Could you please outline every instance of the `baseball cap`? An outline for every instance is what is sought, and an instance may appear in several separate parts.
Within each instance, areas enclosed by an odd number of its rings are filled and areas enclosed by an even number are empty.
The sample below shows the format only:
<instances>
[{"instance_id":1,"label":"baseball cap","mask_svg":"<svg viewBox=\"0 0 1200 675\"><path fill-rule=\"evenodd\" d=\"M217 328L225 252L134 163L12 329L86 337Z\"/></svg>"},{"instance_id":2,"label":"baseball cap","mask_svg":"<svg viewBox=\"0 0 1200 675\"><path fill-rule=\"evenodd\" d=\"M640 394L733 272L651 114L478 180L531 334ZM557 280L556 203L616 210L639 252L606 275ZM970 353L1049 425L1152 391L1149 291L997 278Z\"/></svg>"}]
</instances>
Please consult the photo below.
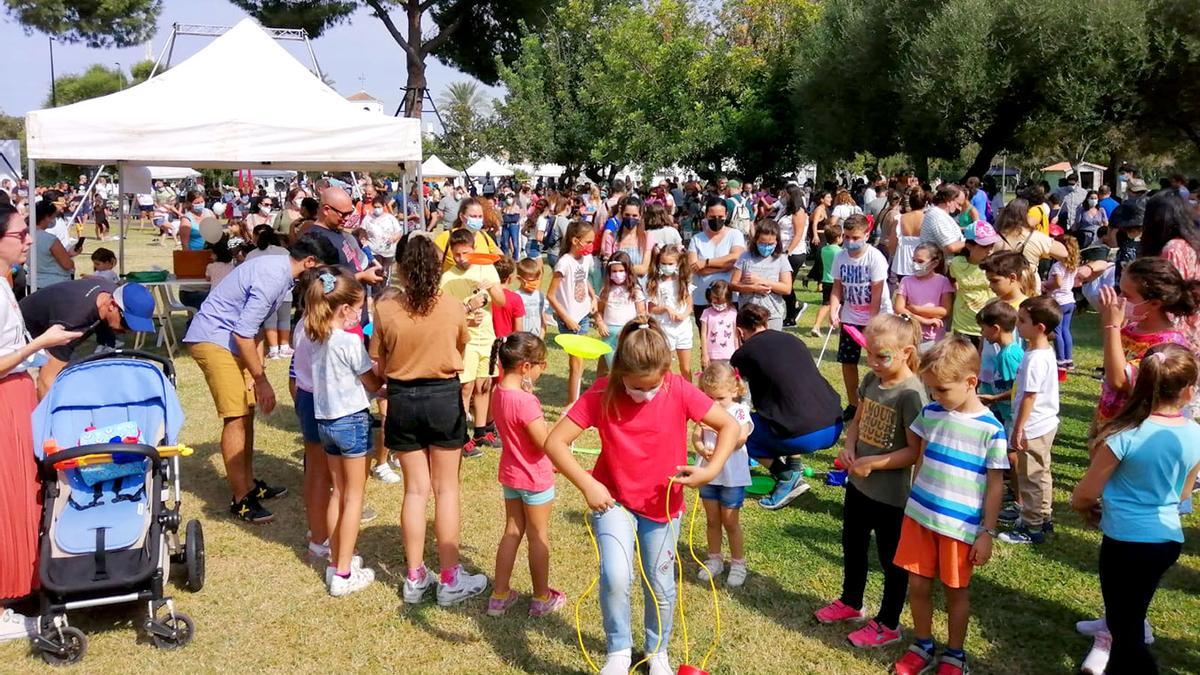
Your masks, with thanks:
<instances>
[{"instance_id":1,"label":"baseball cap","mask_svg":"<svg viewBox=\"0 0 1200 675\"><path fill-rule=\"evenodd\" d=\"M727 181L726 187L732 190L738 190L741 188L741 184L737 179L732 179Z\"/></svg>"},{"instance_id":2,"label":"baseball cap","mask_svg":"<svg viewBox=\"0 0 1200 675\"><path fill-rule=\"evenodd\" d=\"M992 245L1000 240L999 236L991 225L985 221L977 221L965 229L964 234L966 240L982 246Z\"/></svg>"},{"instance_id":3,"label":"baseball cap","mask_svg":"<svg viewBox=\"0 0 1200 675\"><path fill-rule=\"evenodd\" d=\"M1146 192L1148 189L1147 185L1143 179L1137 178L1132 178L1127 183L1127 192Z\"/></svg>"},{"instance_id":4,"label":"baseball cap","mask_svg":"<svg viewBox=\"0 0 1200 675\"><path fill-rule=\"evenodd\" d=\"M156 332L153 320L155 305L154 297L147 288L137 283L127 283L115 289L114 300L121 310L124 321L132 331L147 333Z\"/></svg>"}]
</instances>

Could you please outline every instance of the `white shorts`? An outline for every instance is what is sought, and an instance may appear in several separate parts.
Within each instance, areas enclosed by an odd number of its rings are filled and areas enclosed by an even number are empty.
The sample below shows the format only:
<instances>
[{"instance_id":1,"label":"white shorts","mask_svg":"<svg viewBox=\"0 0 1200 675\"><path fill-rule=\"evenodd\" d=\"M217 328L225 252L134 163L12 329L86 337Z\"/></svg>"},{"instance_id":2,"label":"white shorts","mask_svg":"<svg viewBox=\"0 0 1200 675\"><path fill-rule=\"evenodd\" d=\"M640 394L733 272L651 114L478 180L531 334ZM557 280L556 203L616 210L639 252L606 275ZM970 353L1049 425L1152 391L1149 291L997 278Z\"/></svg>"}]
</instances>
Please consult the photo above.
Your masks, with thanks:
<instances>
[{"instance_id":1,"label":"white shorts","mask_svg":"<svg viewBox=\"0 0 1200 675\"><path fill-rule=\"evenodd\" d=\"M666 322L660 324L666 336L669 347L673 350L679 350L692 349L693 345L693 324L691 320L685 320L676 325Z\"/></svg>"}]
</instances>

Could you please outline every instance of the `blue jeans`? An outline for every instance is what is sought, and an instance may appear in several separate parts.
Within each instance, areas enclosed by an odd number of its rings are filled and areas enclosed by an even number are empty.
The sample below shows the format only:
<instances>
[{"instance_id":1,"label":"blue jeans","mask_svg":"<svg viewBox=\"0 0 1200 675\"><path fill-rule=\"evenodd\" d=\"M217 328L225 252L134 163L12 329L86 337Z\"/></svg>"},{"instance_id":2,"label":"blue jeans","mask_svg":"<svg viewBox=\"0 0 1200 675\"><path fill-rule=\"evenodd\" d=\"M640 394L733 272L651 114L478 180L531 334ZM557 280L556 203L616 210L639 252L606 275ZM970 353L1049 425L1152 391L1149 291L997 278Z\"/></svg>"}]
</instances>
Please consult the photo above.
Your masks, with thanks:
<instances>
[{"instance_id":1,"label":"blue jeans","mask_svg":"<svg viewBox=\"0 0 1200 675\"><path fill-rule=\"evenodd\" d=\"M643 587L644 601L645 651L650 654L658 645L658 651L666 653L668 647L676 602L675 569L675 555L679 532L679 518L667 523L659 523L632 513L619 504L602 513L591 513L592 525L598 544L601 559L599 596L608 653L633 648L630 594L634 583ZM642 563L658 603L658 613L634 561L635 535L640 546ZM661 613L662 626L657 622Z\"/></svg>"},{"instance_id":2,"label":"blue jeans","mask_svg":"<svg viewBox=\"0 0 1200 675\"><path fill-rule=\"evenodd\" d=\"M327 454L347 458L364 457L372 448L370 419L368 411L364 410L332 420L316 420L320 439Z\"/></svg>"},{"instance_id":3,"label":"blue jeans","mask_svg":"<svg viewBox=\"0 0 1200 675\"><path fill-rule=\"evenodd\" d=\"M500 247L503 252L511 257L515 260L519 259L520 224L519 220L509 223L502 224Z\"/></svg>"},{"instance_id":4,"label":"blue jeans","mask_svg":"<svg viewBox=\"0 0 1200 675\"><path fill-rule=\"evenodd\" d=\"M1075 303L1060 306L1062 317L1055 334L1054 342L1057 361L1068 361L1073 360L1073 337L1071 333L1071 324L1074 312L1076 307Z\"/></svg>"},{"instance_id":5,"label":"blue jeans","mask_svg":"<svg viewBox=\"0 0 1200 675\"><path fill-rule=\"evenodd\" d=\"M767 421L756 413L752 413L751 418L754 426L746 444L749 456L757 460L766 459L770 460L794 455L807 454L832 447L838 441L844 425L840 419L828 427L791 438L781 438L772 431Z\"/></svg>"}]
</instances>

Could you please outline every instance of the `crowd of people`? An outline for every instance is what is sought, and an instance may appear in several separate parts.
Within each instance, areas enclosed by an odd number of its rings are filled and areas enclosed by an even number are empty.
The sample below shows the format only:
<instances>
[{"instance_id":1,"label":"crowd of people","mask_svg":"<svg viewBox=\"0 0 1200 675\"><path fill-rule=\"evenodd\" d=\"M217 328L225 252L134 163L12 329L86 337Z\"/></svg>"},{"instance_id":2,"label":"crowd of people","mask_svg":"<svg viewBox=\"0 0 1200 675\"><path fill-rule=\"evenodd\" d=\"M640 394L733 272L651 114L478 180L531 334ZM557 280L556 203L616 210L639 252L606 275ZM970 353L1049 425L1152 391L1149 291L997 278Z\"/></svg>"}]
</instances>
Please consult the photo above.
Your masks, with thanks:
<instances>
[{"instance_id":1,"label":"crowd of people","mask_svg":"<svg viewBox=\"0 0 1200 675\"><path fill-rule=\"evenodd\" d=\"M848 471L843 518L844 577L842 595L814 613L822 623L865 622L847 635L855 648L901 642L900 617L908 600L915 639L892 667L900 674L968 672L969 578L991 558L993 543L1037 546L1053 535L1052 472L1061 380L1075 369L1071 323L1080 302L1099 312L1103 345L1100 400L1089 436L1090 467L1073 492L1071 506L1104 532L1098 565L1106 616L1078 627L1096 640L1083 665L1087 673L1155 672L1145 616L1159 580L1181 554L1182 524L1200 465L1200 428L1194 424L1200 330L1200 201L1181 177L1151 195L1144 180L1131 172L1120 199L1105 185L1091 192L1072 174L1056 189L1030 183L1009 200L989 179L929 185L906 173L822 189L792 183L773 190L734 180L566 185L425 185L409 194L369 177L345 188L327 179L260 190L184 191L157 184L152 205L164 243L211 252L210 291L189 299L198 309L183 339L212 393L233 518L263 524L275 518L264 502L287 494L254 473L254 424L277 403L265 361L289 359L290 388L304 445L307 553L323 565L329 594L342 597L370 586L375 572L354 552L360 524L375 516L364 500L367 478L405 485L401 519L405 561L404 602L452 605L486 592L490 580L459 565L459 462L498 448L505 519L486 612L502 616L520 600L510 578L520 542L527 538L533 587L528 613L536 618L561 608L566 596L550 585L550 518L557 470L583 494L600 554L599 584L607 654L602 674L628 673L633 648L629 597L640 567L646 576L645 649L651 674L666 675L676 590L672 567L685 486L701 490L709 554L698 576L738 588L749 574L739 517L755 460L775 479L761 507L780 510L806 492L803 456L842 443L837 462ZM37 501L28 413L91 330L104 345L116 331L153 329L145 288L95 277L73 280L72 245L56 236L38 238L38 290L17 304L12 283L0 284L0 369L10 456L0 471L7 517L0 519L0 597L22 597L35 588ZM569 355L565 414L552 426L543 414L536 383L545 370L551 322L559 334L596 335L611 347L588 387L582 357ZM808 333L827 342L835 331L845 400L826 379L797 333L808 307L796 297L796 284L820 286L822 302ZM29 254L27 225L16 205L0 204L0 263L19 269ZM879 612L868 619L863 606L873 532L884 582ZM53 232L68 195L40 187L34 202L38 227ZM932 631L933 582L944 587L950 631L939 653ZM602 449L591 472L577 462L573 442L588 428L597 429ZM437 572L426 567L426 506L433 498ZM225 231L215 243L199 235L205 218L222 219ZM109 250L94 251L99 277L116 263ZM699 386L694 385L693 343L699 343Z\"/></svg>"}]
</instances>

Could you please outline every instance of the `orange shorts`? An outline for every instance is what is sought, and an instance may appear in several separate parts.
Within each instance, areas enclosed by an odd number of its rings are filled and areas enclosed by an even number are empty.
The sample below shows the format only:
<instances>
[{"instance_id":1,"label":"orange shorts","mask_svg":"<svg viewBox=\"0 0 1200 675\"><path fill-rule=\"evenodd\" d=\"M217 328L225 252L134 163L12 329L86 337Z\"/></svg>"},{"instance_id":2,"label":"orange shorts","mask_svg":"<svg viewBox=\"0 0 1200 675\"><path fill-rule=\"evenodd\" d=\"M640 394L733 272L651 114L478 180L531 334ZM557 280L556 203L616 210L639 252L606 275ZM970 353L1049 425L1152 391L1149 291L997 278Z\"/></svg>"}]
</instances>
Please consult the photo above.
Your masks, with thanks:
<instances>
[{"instance_id":1,"label":"orange shorts","mask_svg":"<svg viewBox=\"0 0 1200 675\"><path fill-rule=\"evenodd\" d=\"M966 588L973 573L973 566L969 561L971 546L963 542L935 532L924 527L910 517L904 516L898 547L893 561L895 565L913 574L929 578L939 578L947 588Z\"/></svg>"}]
</instances>

